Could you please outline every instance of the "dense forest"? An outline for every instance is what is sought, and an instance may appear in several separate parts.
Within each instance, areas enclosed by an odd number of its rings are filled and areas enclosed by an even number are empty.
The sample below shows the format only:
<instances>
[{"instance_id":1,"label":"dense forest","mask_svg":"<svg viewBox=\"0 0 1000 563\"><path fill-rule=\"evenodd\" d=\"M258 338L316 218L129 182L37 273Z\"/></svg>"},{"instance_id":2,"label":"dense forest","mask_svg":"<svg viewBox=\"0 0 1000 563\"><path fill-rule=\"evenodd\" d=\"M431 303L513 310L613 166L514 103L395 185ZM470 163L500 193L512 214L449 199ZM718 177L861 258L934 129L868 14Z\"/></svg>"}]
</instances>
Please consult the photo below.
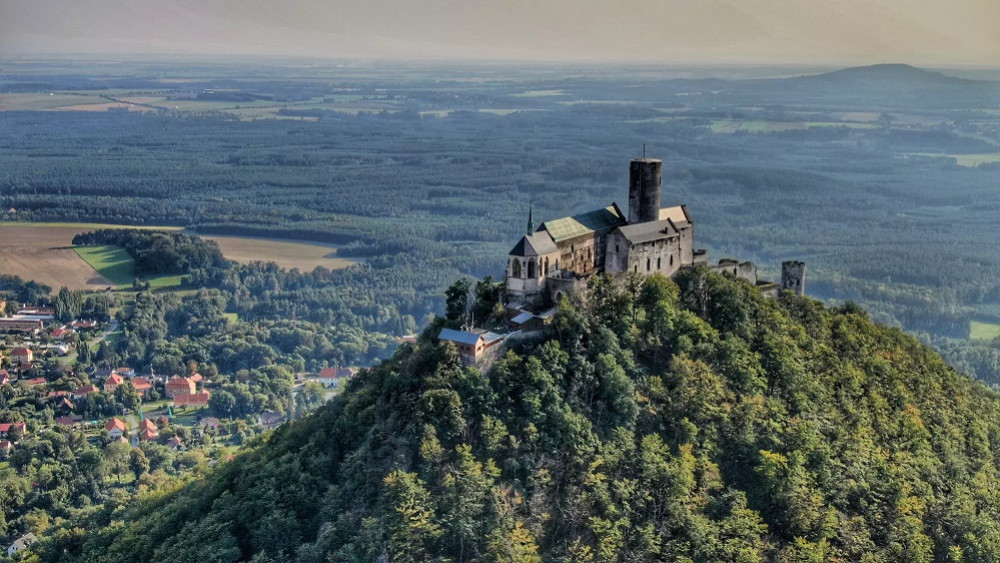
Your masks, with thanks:
<instances>
[{"instance_id":1,"label":"dense forest","mask_svg":"<svg viewBox=\"0 0 1000 563\"><path fill-rule=\"evenodd\" d=\"M997 561L1000 545L996 491L1000 449L1000 396L952 369L932 350L896 329L875 324L853 303L831 308L807 297L766 298L747 283L696 268L668 278L594 278L585 301L564 301L546 333L508 343L506 354L486 370L463 366L452 344L437 341L434 328L352 381L345 392L307 418L285 426L198 482L148 493L132 504L113 502L78 510L52 526L37 550L43 561L561 561Z\"/></svg>"},{"instance_id":2,"label":"dense forest","mask_svg":"<svg viewBox=\"0 0 1000 563\"><path fill-rule=\"evenodd\" d=\"M0 186L2 219L188 226L202 233L258 235L340 243L339 254L363 259L366 267L351 270L355 291L327 291L353 326L368 332L386 308L419 321L441 311L443 289L459 275L500 277L505 255L524 226L530 202L539 221L624 201L628 159L646 152L664 159L664 204L686 203L696 223L696 242L717 258L753 259L771 277L784 259L804 259L809 265L809 294L826 300L859 302L878 321L911 331L940 350L962 347L970 336L970 319L1000 325L1000 240L995 229L1000 171L1000 83L892 65L788 77L809 69L705 70L636 67L396 66L389 64L297 67L268 63L259 66L152 63L126 63L116 66L23 62L0 74L0 87L9 102L0 116ZM136 111L51 111L60 105L113 104ZM976 371L986 382L1000 382L996 368Z\"/></svg>"}]
</instances>

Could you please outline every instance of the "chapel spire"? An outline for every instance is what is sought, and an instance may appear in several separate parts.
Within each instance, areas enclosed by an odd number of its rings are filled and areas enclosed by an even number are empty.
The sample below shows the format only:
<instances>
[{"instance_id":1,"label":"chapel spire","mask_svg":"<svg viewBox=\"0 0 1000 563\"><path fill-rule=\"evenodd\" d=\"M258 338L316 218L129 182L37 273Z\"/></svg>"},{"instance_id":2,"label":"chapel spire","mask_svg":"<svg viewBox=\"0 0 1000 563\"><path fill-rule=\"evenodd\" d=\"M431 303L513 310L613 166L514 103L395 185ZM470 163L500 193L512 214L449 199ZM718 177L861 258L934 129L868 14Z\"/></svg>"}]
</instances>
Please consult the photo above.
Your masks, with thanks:
<instances>
[{"instance_id":1,"label":"chapel spire","mask_svg":"<svg viewBox=\"0 0 1000 563\"><path fill-rule=\"evenodd\" d=\"M534 230L533 226L532 207L533 207L532 203L529 203L529 212L527 224L527 233L528 235L532 234Z\"/></svg>"}]
</instances>

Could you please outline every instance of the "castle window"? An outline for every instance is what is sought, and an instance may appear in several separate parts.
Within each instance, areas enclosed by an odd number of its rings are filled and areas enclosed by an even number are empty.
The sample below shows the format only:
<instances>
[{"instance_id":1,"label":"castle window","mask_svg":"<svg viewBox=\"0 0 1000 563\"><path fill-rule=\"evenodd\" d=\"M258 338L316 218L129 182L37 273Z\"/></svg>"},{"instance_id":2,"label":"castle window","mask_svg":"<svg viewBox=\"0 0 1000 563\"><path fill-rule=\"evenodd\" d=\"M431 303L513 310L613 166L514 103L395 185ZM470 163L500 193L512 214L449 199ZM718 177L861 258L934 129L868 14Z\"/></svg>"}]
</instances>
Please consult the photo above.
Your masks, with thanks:
<instances>
[{"instance_id":1,"label":"castle window","mask_svg":"<svg viewBox=\"0 0 1000 563\"><path fill-rule=\"evenodd\" d=\"M671 254L669 262L670 266L673 266L674 262L674 258Z\"/></svg>"},{"instance_id":2,"label":"castle window","mask_svg":"<svg viewBox=\"0 0 1000 563\"><path fill-rule=\"evenodd\" d=\"M661 259L662 258L658 257L657 262L657 270L660 270L661 268Z\"/></svg>"},{"instance_id":3,"label":"castle window","mask_svg":"<svg viewBox=\"0 0 1000 563\"><path fill-rule=\"evenodd\" d=\"M615 252L618 253L619 253L619 246L617 243L615 246Z\"/></svg>"},{"instance_id":4,"label":"castle window","mask_svg":"<svg viewBox=\"0 0 1000 563\"><path fill-rule=\"evenodd\" d=\"M634 272L637 273L638 271L638 265L635 265L634 268Z\"/></svg>"},{"instance_id":5,"label":"castle window","mask_svg":"<svg viewBox=\"0 0 1000 563\"><path fill-rule=\"evenodd\" d=\"M647 272L650 271L651 267L651 262L649 258L647 258L647 262L646 266Z\"/></svg>"}]
</instances>

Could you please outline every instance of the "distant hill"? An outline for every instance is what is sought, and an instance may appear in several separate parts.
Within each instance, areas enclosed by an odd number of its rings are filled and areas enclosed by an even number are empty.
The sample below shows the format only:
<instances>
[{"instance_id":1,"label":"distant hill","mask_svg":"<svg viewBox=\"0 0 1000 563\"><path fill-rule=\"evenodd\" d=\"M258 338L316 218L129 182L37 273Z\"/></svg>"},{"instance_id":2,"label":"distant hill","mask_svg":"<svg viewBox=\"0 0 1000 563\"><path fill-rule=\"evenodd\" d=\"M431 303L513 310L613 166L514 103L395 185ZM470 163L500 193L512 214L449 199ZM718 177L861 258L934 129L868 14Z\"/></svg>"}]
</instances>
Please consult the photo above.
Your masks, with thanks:
<instances>
[{"instance_id":1,"label":"distant hill","mask_svg":"<svg viewBox=\"0 0 1000 563\"><path fill-rule=\"evenodd\" d=\"M675 281L648 277L637 290L599 278L587 303L561 307L548 336L516 347L486 373L463 367L452 344L438 342L432 329L386 362L358 376L341 396L305 419L280 428L271 439L184 488L149 495L129 507L96 508L70 521L54 522L37 550L45 561L294 561L301 562L344 561L661 561L996 561L1000 548L1000 477L1000 396L949 368L935 353L900 331L873 324L856 306L829 309L807 297L766 298L748 283L693 269Z\"/></svg>"},{"instance_id":2,"label":"distant hill","mask_svg":"<svg viewBox=\"0 0 1000 563\"><path fill-rule=\"evenodd\" d=\"M950 76L940 72L921 69L907 64L892 63L848 68L822 74L797 77L785 79L786 82L793 81L840 82L866 82L870 83L885 82L896 84L904 83L913 86L959 86L964 87L982 85L987 86L995 83L990 82L966 79Z\"/></svg>"}]
</instances>

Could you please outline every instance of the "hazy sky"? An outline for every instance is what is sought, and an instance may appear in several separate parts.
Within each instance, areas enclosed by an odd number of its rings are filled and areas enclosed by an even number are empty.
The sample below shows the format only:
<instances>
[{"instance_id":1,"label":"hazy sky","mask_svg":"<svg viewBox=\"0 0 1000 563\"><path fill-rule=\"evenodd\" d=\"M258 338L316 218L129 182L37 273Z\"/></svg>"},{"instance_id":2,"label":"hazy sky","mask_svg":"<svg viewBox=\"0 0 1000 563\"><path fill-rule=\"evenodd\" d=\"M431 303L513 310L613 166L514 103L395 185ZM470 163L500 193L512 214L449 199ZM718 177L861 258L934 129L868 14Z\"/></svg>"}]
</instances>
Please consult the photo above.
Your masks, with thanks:
<instances>
[{"instance_id":1,"label":"hazy sky","mask_svg":"<svg viewBox=\"0 0 1000 563\"><path fill-rule=\"evenodd\" d=\"M628 60L673 63L852 63L903 62L914 64L1000 66L1000 0L328 0L0 0L0 55L40 53L93 53L248 54L297 55L339 58L465 58L564 60Z\"/></svg>"}]
</instances>

